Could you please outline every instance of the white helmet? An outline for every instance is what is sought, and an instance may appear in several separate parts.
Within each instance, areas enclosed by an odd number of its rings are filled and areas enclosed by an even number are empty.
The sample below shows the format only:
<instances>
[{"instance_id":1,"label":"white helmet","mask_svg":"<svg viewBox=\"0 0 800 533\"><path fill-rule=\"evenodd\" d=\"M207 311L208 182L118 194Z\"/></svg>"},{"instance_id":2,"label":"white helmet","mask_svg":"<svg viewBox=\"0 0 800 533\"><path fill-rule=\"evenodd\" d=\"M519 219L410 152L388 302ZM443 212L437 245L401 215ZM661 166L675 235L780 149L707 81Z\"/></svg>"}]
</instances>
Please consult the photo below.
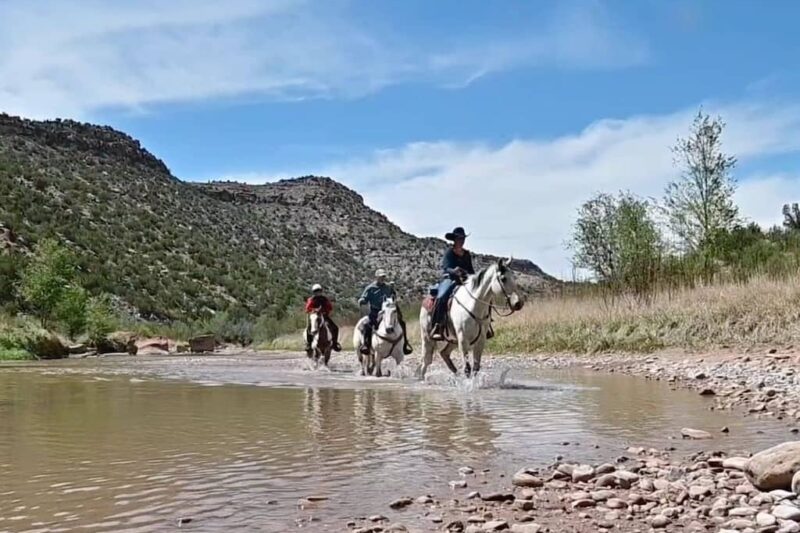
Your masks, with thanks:
<instances>
[{"instance_id":1,"label":"white helmet","mask_svg":"<svg viewBox=\"0 0 800 533\"><path fill-rule=\"evenodd\" d=\"M378 278L385 278L387 275L386 271L384 269L380 268L378 268L375 273L375 277Z\"/></svg>"},{"instance_id":2,"label":"white helmet","mask_svg":"<svg viewBox=\"0 0 800 533\"><path fill-rule=\"evenodd\" d=\"M312 294L314 292L322 291L323 289L322 285L318 283L317 283L312 286L311 290Z\"/></svg>"}]
</instances>

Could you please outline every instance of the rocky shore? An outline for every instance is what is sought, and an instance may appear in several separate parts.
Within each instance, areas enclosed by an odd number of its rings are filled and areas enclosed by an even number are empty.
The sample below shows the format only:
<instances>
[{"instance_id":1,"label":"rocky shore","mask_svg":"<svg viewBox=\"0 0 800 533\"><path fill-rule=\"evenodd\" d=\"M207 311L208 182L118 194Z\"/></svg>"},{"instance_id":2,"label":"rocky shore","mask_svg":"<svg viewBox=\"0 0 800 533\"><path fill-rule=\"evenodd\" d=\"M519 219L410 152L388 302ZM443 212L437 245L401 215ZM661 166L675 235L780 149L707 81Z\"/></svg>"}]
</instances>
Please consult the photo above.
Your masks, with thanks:
<instances>
[{"instance_id":1,"label":"rocky shore","mask_svg":"<svg viewBox=\"0 0 800 533\"><path fill-rule=\"evenodd\" d=\"M599 465L582 465L561 461L544 469L526 468L499 482L489 481L491 474L466 467L459 471L459 478L450 483L452 497L440 500L427 495L398 499L390 504L390 508L423 517L431 524L429 528L417 529L393 523L380 514L352 521L346 526L360 533L384 531L436 531L473 533L503 531L522 533L610 531L640 532L651 531L744 531L765 533L800 532L800 508L796 504L796 494L787 488L758 489L784 485L773 475L780 471L784 474L795 466L786 457L800 458L800 444L795 443L787 449L749 458L727 457L720 452L701 452L682 459L672 458L669 452L631 448L613 462Z\"/></svg>"},{"instance_id":2,"label":"rocky shore","mask_svg":"<svg viewBox=\"0 0 800 533\"><path fill-rule=\"evenodd\" d=\"M634 532L665 531L783 533L800 532L800 503L796 500L800 483L800 443L790 443L746 457L730 457L713 449L678 458L670 450L630 448L620 455L610 451L609 463L594 465L575 464L563 459L546 467L524 468L512 475L477 472L466 466L456 473L446 496L417 495L401 498L389 504L395 518L391 521L381 514L351 520L344 529L357 532L402 531L486 532L505 531L522 533L611 531ZM549 368L585 367L598 372L620 372L690 388L714 400L711 409L736 409L744 416L771 417L793 426L800 420L800 376L795 370L800 362L799 354L770 351L766 353L734 355L724 354L662 354L645 357L612 355L590 357L566 356L537 356L536 363ZM707 432L684 428L683 438L703 439L712 437ZM401 524L405 514L430 525L415 528Z\"/></svg>"}]
</instances>

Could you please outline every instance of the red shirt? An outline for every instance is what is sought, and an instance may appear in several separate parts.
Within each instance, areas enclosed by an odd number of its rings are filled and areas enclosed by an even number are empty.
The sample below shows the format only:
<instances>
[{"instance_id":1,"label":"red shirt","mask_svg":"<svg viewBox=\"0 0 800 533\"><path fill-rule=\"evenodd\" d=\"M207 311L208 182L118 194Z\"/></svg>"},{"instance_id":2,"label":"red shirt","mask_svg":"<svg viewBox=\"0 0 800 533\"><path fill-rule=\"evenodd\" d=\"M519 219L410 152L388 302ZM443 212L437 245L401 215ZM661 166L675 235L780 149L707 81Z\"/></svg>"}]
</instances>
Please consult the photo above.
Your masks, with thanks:
<instances>
[{"instance_id":1,"label":"red shirt","mask_svg":"<svg viewBox=\"0 0 800 533\"><path fill-rule=\"evenodd\" d=\"M305 307L305 313L312 313L315 309L320 308L324 315L329 315L333 309L333 305L327 297L322 295L314 296L308 298Z\"/></svg>"}]
</instances>

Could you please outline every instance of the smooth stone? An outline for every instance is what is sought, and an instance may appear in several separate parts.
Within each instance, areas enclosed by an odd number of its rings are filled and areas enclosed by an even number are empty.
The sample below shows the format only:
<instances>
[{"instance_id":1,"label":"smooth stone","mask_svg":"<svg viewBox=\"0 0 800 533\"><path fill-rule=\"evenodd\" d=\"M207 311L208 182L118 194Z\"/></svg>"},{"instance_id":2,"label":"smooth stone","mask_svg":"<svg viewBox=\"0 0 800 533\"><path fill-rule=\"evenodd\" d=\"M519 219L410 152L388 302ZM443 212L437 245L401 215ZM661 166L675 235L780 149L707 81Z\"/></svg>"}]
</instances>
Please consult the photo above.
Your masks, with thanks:
<instances>
[{"instance_id":1,"label":"smooth stone","mask_svg":"<svg viewBox=\"0 0 800 533\"><path fill-rule=\"evenodd\" d=\"M588 481L593 478L595 473L594 468L588 465L581 465L572 469L572 478L573 482L583 482Z\"/></svg>"},{"instance_id":2,"label":"smooth stone","mask_svg":"<svg viewBox=\"0 0 800 533\"><path fill-rule=\"evenodd\" d=\"M777 524L777 518L771 514L764 512L759 512L756 516L756 524L761 527L771 526Z\"/></svg>"},{"instance_id":3,"label":"smooth stone","mask_svg":"<svg viewBox=\"0 0 800 533\"><path fill-rule=\"evenodd\" d=\"M592 507L596 506L596 502L591 499L582 499L572 502L572 508L575 509Z\"/></svg>"},{"instance_id":4,"label":"smooth stone","mask_svg":"<svg viewBox=\"0 0 800 533\"><path fill-rule=\"evenodd\" d=\"M730 510L728 514L735 517L751 517L756 515L758 511L756 509L749 507L738 507Z\"/></svg>"},{"instance_id":5,"label":"smooth stone","mask_svg":"<svg viewBox=\"0 0 800 533\"><path fill-rule=\"evenodd\" d=\"M777 518L783 520L800 521L800 509L792 505L783 504L779 504L773 508L771 514Z\"/></svg>"},{"instance_id":6,"label":"smooth stone","mask_svg":"<svg viewBox=\"0 0 800 533\"><path fill-rule=\"evenodd\" d=\"M404 498L400 498L390 503L390 508L395 509L401 509L406 507L412 504L414 502L411 498L406 497Z\"/></svg>"},{"instance_id":7,"label":"smooth stone","mask_svg":"<svg viewBox=\"0 0 800 533\"><path fill-rule=\"evenodd\" d=\"M617 478L614 474L605 474L601 476L596 479L595 484L598 487L615 487L617 484Z\"/></svg>"},{"instance_id":8,"label":"smooth stone","mask_svg":"<svg viewBox=\"0 0 800 533\"><path fill-rule=\"evenodd\" d=\"M543 480L526 471L527 470L521 470L514 474L512 478L512 484L516 486L521 487L535 488L542 487L544 484Z\"/></svg>"},{"instance_id":9,"label":"smooth stone","mask_svg":"<svg viewBox=\"0 0 800 533\"><path fill-rule=\"evenodd\" d=\"M483 527L484 532L485 531L491 532L496 531L501 531L509 529L509 525L507 521L503 520L494 520L485 523Z\"/></svg>"},{"instance_id":10,"label":"smooth stone","mask_svg":"<svg viewBox=\"0 0 800 533\"><path fill-rule=\"evenodd\" d=\"M599 502L607 500L615 496L615 492L610 490L598 490L590 493L590 497L594 500Z\"/></svg>"},{"instance_id":11,"label":"smooth stone","mask_svg":"<svg viewBox=\"0 0 800 533\"><path fill-rule=\"evenodd\" d=\"M744 471L749 460L748 458L742 457L730 457L723 460L723 464L722 465L724 469L735 470L740 471Z\"/></svg>"},{"instance_id":12,"label":"smooth stone","mask_svg":"<svg viewBox=\"0 0 800 533\"><path fill-rule=\"evenodd\" d=\"M681 428L681 434L683 438L698 440L712 439L713 437L710 433L706 431L689 428Z\"/></svg>"},{"instance_id":13,"label":"smooth stone","mask_svg":"<svg viewBox=\"0 0 800 533\"><path fill-rule=\"evenodd\" d=\"M787 490L791 489L793 476L800 468L800 441L795 441L784 443L762 451L749 458L745 469L745 473L749 481L759 490L768 491L779 489Z\"/></svg>"},{"instance_id":14,"label":"smooth stone","mask_svg":"<svg viewBox=\"0 0 800 533\"><path fill-rule=\"evenodd\" d=\"M657 529L664 528L671 524L673 522L669 518L663 515L656 515L651 519L650 524L652 527Z\"/></svg>"}]
</instances>

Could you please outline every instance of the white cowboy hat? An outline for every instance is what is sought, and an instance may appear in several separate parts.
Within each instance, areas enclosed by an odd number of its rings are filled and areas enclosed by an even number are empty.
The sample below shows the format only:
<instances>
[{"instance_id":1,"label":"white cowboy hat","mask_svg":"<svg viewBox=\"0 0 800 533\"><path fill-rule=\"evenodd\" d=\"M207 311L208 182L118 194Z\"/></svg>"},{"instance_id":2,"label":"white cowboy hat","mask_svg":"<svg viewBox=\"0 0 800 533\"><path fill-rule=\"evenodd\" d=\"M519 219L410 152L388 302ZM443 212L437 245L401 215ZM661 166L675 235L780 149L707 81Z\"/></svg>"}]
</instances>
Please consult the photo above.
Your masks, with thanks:
<instances>
[{"instance_id":1,"label":"white cowboy hat","mask_svg":"<svg viewBox=\"0 0 800 533\"><path fill-rule=\"evenodd\" d=\"M317 283L312 286L311 291L312 292L322 291L323 289L323 287L318 283Z\"/></svg>"},{"instance_id":2,"label":"white cowboy hat","mask_svg":"<svg viewBox=\"0 0 800 533\"><path fill-rule=\"evenodd\" d=\"M375 275L376 278L385 278L387 275L386 271L384 269L380 268L376 270Z\"/></svg>"}]
</instances>

